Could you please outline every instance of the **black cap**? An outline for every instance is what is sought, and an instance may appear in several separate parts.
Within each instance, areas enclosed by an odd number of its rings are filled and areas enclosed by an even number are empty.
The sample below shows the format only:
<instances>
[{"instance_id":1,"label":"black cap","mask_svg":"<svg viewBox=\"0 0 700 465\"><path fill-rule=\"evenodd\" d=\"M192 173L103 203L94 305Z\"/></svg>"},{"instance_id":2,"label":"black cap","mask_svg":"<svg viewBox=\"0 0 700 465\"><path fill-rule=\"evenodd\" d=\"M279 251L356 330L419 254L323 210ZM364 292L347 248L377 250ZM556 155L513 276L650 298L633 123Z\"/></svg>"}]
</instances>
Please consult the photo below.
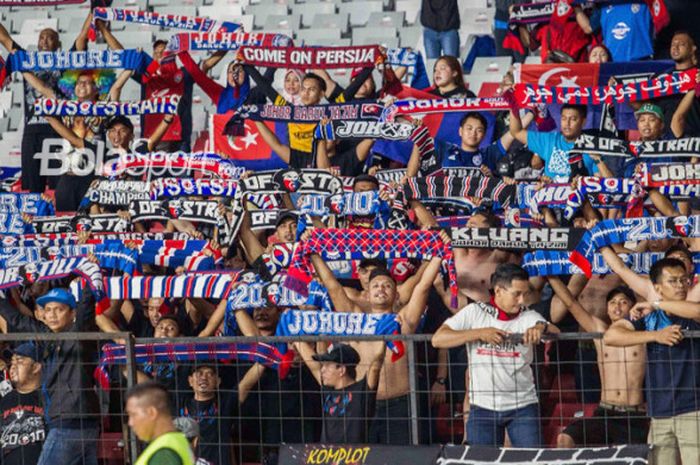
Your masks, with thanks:
<instances>
[{"instance_id":1,"label":"black cap","mask_svg":"<svg viewBox=\"0 0 700 465\"><path fill-rule=\"evenodd\" d=\"M355 366L359 363L360 357L357 351L352 346L345 344L339 343L337 344L333 344L328 352L323 354L315 354L312 356L314 360L321 362L334 362L338 364L349 366Z\"/></svg>"},{"instance_id":2,"label":"black cap","mask_svg":"<svg viewBox=\"0 0 700 465\"><path fill-rule=\"evenodd\" d=\"M353 182L353 186L360 182L370 182L376 184L378 187L380 184L377 178L374 176L367 174L361 174L357 176L356 176Z\"/></svg>"},{"instance_id":3,"label":"black cap","mask_svg":"<svg viewBox=\"0 0 700 465\"><path fill-rule=\"evenodd\" d=\"M288 219L292 219L294 222L298 222L298 215L292 211L285 211L279 214L275 224L275 227L279 227L284 221Z\"/></svg>"},{"instance_id":4,"label":"black cap","mask_svg":"<svg viewBox=\"0 0 700 465\"><path fill-rule=\"evenodd\" d=\"M121 124L125 126L130 129L133 134L134 128L133 124L127 116L121 115L117 115L110 118L105 127L107 131L117 124Z\"/></svg>"}]
</instances>

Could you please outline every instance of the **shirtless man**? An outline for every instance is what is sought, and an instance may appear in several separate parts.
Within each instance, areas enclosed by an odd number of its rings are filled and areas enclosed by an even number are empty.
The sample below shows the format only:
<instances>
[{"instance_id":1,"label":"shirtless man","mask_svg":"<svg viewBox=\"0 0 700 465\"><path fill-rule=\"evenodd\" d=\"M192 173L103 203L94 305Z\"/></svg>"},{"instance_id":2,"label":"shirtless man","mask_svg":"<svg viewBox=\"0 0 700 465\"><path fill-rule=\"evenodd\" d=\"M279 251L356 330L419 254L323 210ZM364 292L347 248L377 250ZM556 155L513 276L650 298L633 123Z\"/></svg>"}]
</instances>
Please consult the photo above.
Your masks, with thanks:
<instances>
[{"instance_id":1,"label":"shirtless man","mask_svg":"<svg viewBox=\"0 0 700 465\"><path fill-rule=\"evenodd\" d=\"M361 290L352 287L342 286L342 288L350 302L352 303L352 307L342 311L369 313L371 309L371 305L369 301L369 278L372 272L376 269L387 269L386 262L380 259L363 259L359 264L358 273ZM415 283L419 281L426 267L425 261L416 272L402 283L397 285L398 298L395 304L395 310L399 309L410 299ZM330 286L341 286L326 263L320 258L314 262L314 266L326 287Z\"/></svg>"},{"instance_id":2,"label":"shirtless man","mask_svg":"<svg viewBox=\"0 0 700 465\"><path fill-rule=\"evenodd\" d=\"M612 272L617 275L638 295L647 301L653 301L660 300L660 296L652 282L648 276L640 275L636 273L624 264L623 260L609 247L603 247L601 252L605 261ZM689 276L694 276L694 266L691 253L684 246L673 246L666 251L665 258L673 258L681 261L684 265ZM696 302L700 301L700 286L696 284L688 290L687 301Z\"/></svg>"},{"instance_id":3,"label":"shirtless man","mask_svg":"<svg viewBox=\"0 0 700 465\"><path fill-rule=\"evenodd\" d=\"M411 416L409 400L409 374L407 357L403 357L394 363L390 360L392 353L387 353L383 369L380 375L377 396L376 416L373 421L370 436L370 442L389 444L409 444L411 439L410 420ZM419 281L415 284L407 304L395 312L395 305L398 295L397 285L390 273L386 269L378 268L371 273L368 282L368 297L370 305L369 313L397 313L401 326L401 334L414 334L426 306L430 289L435 278L440 269L441 259L436 257L431 259ZM320 256L315 254L311 256L312 262L328 291L336 311L357 311L357 306L347 295L335 278L329 277L330 272ZM358 342L350 344L360 353L361 362L358 366L357 380L365 376L364 370L369 367L382 342ZM443 240L449 240L446 234L442 233Z\"/></svg>"},{"instance_id":4,"label":"shirtless man","mask_svg":"<svg viewBox=\"0 0 700 465\"><path fill-rule=\"evenodd\" d=\"M645 443L648 432L648 420L642 406L644 402L642 389L644 381L646 353L643 343L627 347L613 347L604 345L602 339L594 339L602 387L600 405L594 413L593 418L578 420L568 426L557 438L557 446L561 448L572 448L583 445L590 446L636 443L641 444ZM559 278L550 276L549 282L557 296L570 311L585 332L604 332L610 327L606 321L588 312L575 298ZM606 297L607 315L612 323L627 318L636 300L633 293L629 288L621 286L610 291Z\"/></svg>"}]
</instances>

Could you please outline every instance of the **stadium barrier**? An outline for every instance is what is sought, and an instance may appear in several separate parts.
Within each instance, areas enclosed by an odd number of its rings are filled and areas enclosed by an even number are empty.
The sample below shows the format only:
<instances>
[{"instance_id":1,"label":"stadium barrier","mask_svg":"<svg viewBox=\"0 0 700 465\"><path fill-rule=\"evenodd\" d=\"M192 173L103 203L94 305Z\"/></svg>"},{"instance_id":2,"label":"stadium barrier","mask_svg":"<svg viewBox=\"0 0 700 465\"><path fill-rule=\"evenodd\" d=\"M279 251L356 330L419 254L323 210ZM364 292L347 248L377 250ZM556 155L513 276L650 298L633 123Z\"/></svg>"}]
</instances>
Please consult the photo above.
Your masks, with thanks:
<instances>
[{"instance_id":1,"label":"stadium barrier","mask_svg":"<svg viewBox=\"0 0 700 465\"><path fill-rule=\"evenodd\" d=\"M326 337L314 336L288 337L189 338L157 339L134 338L130 333L98 333L0 334L2 344L34 341L42 345L44 358L49 357L61 341L79 340L101 357L83 361L86 369L97 380L94 386L65 386L66 390L96 390L101 410L89 417L99 420L101 433L97 446L101 464L133 463L143 447L128 430L124 408L125 392L147 374L167 385L173 393L173 416L193 416L201 424L200 450L219 458L215 463L274 463L290 451L279 445L319 443L323 418L323 397L312 374L299 359L292 361L285 378L281 379L272 359L284 352L284 347L299 342L315 343L317 352L325 350ZM368 431L381 440L412 446L462 443L469 410L468 398L465 394L467 363L463 348L455 348L440 354L430 343L431 335L396 335L392 336L332 337L333 342L403 343L406 355L394 362L386 361L380 383L375 418L365 417ZM594 342L603 336L599 333L564 333L548 336L535 350L532 366L539 402L543 449L556 446L557 435L574 420L591 418L601 396ZM198 382L192 373L207 366L216 374L214 403L192 403L193 386ZM252 369L253 363L245 358L262 347L261 358L267 366L247 389L241 390L238 385ZM120 343L121 352L105 364L105 344ZM445 450L440 449L443 459L438 465L472 463L444 457ZM683 334L694 343L700 343L700 330ZM416 453L431 453L435 448L418 448ZM470 456L467 449L449 455ZM360 364L357 375L362 376L367 367ZM390 400L385 399L387 391L395 393ZM512 335L512 341L517 342L519 335ZM436 384L437 377L447 379ZM209 405L204 411L196 408ZM600 444L581 444L586 447Z\"/></svg>"}]
</instances>

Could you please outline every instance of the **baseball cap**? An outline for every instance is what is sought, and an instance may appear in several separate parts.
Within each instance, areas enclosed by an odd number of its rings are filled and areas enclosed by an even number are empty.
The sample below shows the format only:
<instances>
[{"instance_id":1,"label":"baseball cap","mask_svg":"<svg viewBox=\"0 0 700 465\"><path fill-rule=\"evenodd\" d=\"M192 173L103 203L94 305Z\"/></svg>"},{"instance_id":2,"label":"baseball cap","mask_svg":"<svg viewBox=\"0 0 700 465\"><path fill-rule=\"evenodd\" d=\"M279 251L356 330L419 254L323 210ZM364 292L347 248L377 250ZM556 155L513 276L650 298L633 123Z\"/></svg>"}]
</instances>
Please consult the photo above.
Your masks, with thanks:
<instances>
[{"instance_id":1,"label":"baseball cap","mask_svg":"<svg viewBox=\"0 0 700 465\"><path fill-rule=\"evenodd\" d=\"M110 129L117 124L121 124L129 128L133 133L134 128L133 124L129 118L123 115L116 115L109 119L106 125L106 130Z\"/></svg>"},{"instance_id":2,"label":"baseball cap","mask_svg":"<svg viewBox=\"0 0 700 465\"><path fill-rule=\"evenodd\" d=\"M62 288L54 288L36 300L38 304L43 307L47 304L52 302L56 302L67 305L72 309L73 309L77 306L75 298L69 290Z\"/></svg>"},{"instance_id":3,"label":"baseball cap","mask_svg":"<svg viewBox=\"0 0 700 465\"><path fill-rule=\"evenodd\" d=\"M26 342L17 346L12 352L13 355L21 356L30 358L35 361L40 361L39 351L37 345L32 342Z\"/></svg>"},{"instance_id":4,"label":"baseball cap","mask_svg":"<svg viewBox=\"0 0 700 465\"><path fill-rule=\"evenodd\" d=\"M298 222L298 215L295 213L291 211L285 211L281 213L280 213L275 224L275 227L279 227L284 221L288 219L292 219L293 221Z\"/></svg>"},{"instance_id":5,"label":"baseball cap","mask_svg":"<svg viewBox=\"0 0 700 465\"><path fill-rule=\"evenodd\" d=\"M643 114L651 114L655 116L661 120L665 119L664 118L663 110L657 105L649 103L644 103L634 114L637 120Z\"/></svg>"},{"instance_id":6,"label":"baseball cap","mask_svg":"<svg viewBox=\"0 0 700 465\"><path fill-rule=\"evenodd\" d=\"M179 431L190 441L200 436L200 429L198 423L193 419L189 417L178 417L174 419L173 423L176 429Z\"/></svg>"},{"instance_id":7,"label":"baseball cap","mask_svg":"<svg viewBox=\"0 0 700 465\"><path fill-rule=\"evenodd\" d=\"M338 344L333 344L329 349L329 351L323 354L315 354L312 356L314 360L321 362L334 362L338 364L350 366L355 366L360 362L360 357L357 351L349 345L340 343Z\"/></svg>"}]
</instances>

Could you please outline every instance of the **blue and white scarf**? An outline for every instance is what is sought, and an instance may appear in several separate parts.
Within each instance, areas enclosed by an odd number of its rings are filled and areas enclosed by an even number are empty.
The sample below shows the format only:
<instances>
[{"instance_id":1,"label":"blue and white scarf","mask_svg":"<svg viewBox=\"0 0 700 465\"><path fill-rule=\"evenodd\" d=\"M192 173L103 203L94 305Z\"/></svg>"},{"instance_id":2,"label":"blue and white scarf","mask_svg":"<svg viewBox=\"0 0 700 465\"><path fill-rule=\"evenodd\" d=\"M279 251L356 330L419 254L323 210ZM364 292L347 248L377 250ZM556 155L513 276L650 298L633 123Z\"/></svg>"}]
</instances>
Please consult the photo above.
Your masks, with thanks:
<instances>
[{"instance_id":1,"label":"blue and white scarf","mask_svg":"<svg viewBox=\"0 0 700 465\"><path fill-rule=\"evenodd\" d=\"M151 276L113 277L105 279L106 295L112 300L158 298L195 298L218 299L227 298L238 275L227 273L203 273L201 274L188 274L176 276Z\"/></svg>"},{"instance_id":2,"label":"blue and white scarf","mask_svg":"<svg viewBox=\"0 0 700 465\"><path fill-rule=\"evenodd\" d=\"M277 326L276 335L283 336L299 336L306 335L329 336L355 336L400 334L400 325L395 314L374 314L331 312L324 312L293 310L287 310L281 315ZM391 360L395 361L403 355L403 345L399 342L387 341L387 345L393 353Z\"/></svg>"},{"instance_id":3,"label":"blue and white scarf","mask_svg":"<svg viewBox=\"0 0 700 465\"><path fill-rule=\"evenodd\" d=\"M131 23L201 32L232 32L242 28L240 24L224 21L220 21L205 17L191 17L153 12L132 10L115 8L108 8L98 7L93 10L94 20L127 22Z\"/></svg>"},{"instance_id":4,"label":"blue and white scarf","mask_svg":"<svg viewBox=\"0 0 700 465\"><path fill-rule=\"evenodd\" d=\"M124 50L111 50L70 51L59 50L55 51L33 51L17 50L8 56L8 71L19 72L34 72L60 70L85 69L124 69L137 70L141 68L147 55L142 51L134 49Z\"/></svg>"},{"instance_id":5,"label":"blue and white scarf","mask_svg":"<svg viewBox=\"0 0 700 465\"><path fill-rule=\"evenodd\" d=\"M208 179L202 178L198 179L184 178L162 178L152 181L150 194L152 199L167 197L196 196L234 197L238 186L238 181L230 179Z\"/></svg>"},{"instance_id":6,"label":"blue and white scarf","mask_svg":"<svg viewBox=\"0 0 700 465\"><path fill-rule=\"evenodd\" d=\"M32 216L50 216L55 214L55 209L53 203L49 200L45 199L42 194L34 193L0 193L0 212L16 212L25 213Z\"/></svg>"},{"instance_id":7,"label":"blue and white scarf","mask_svg":"<svg viewBox=\"0 0 700 465\"><path fill-rule=\"evenodd\" d=\"M596 251L603 247L615 244L622 244L628 241L657 240L673 238L692 237L700 237L700 216L680 216L678 217L659 217L629 218L617 220L604 220L585 233L580 243L572 253L570 260L575 264L590 278L592 272L592 262Z\"/></svg>"}]
</instances>

